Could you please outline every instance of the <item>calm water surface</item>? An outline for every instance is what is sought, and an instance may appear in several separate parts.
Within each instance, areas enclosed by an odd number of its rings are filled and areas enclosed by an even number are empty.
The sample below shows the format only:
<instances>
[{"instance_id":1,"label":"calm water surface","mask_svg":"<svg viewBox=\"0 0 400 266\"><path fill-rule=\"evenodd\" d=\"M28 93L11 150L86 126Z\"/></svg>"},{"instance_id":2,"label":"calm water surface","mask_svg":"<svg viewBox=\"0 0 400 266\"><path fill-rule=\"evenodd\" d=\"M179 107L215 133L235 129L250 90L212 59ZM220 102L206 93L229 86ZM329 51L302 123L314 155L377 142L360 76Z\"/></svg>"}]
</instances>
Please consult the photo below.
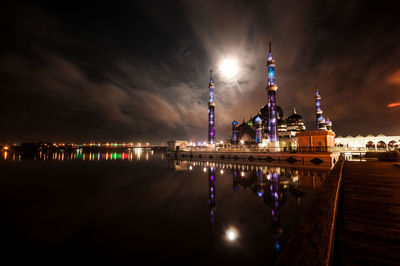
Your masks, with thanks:
<instances>
[{"instance_id":1,"label":"calm water surface","mask_svg":"<svg viewBox=\"0 0 400 266\"><path fill-rule=\"evenodd\" d=\"M94 265L172 264L201 265L241 264L260 265L272 264L280 253L311 202L316 190L328 174L328 170L272 167L263 165L178 161L168 160L163 153L140 149L124 153L60 153L47 156L42 154L35 160L23 159L14 154L1 154L0 200L1 208L0 220L1 240L3 248L3 260L10 259L16 264L40 262L45 265L76 264L84 263Z\"/></svg>"}]
</instances>

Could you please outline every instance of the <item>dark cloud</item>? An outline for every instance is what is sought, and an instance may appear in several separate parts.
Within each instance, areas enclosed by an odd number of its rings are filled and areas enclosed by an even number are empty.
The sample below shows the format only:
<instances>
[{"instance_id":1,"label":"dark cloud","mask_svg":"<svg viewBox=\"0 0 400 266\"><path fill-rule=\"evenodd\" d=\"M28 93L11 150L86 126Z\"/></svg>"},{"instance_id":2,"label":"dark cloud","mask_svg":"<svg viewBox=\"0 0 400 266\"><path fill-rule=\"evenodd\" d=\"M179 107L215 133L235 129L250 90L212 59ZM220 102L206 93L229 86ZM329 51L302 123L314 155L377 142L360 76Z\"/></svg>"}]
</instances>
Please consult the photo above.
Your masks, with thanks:
<instances>
[{"instance_id":1,"label":"dark cloud","mask_svg":"<svg viewBox=\"0 0 400 266\"><path fill-rule=\"evenodd\" d=\"M2 4L2 36L0 60L0 95L2 100L0 115L3 127L0 133L0 141L18 141L47 139L65 141L112 140L119 141L152 140L163 141L176 138L205 139L207 130L207 88L209 69L214 68L216 87L216 99L217 137L222 138L230 136L230 121L246 119L266 103L265 79L266 75L266 51L268 38L272 38L274 56L277 62L278 103L288 116L294 106L305 118L309 129L314 129L314 84L318 79L325 114L332 120L337 135L378 134L400 134L400 127L398 122L399 108L387 108L388 103L400 102L400 50L398 46L400 35L395 3L387 1L381 5L364 1L316 1L295 1L181 1L150 1L140 4L130 4L124 1L105 4L89 1L82 3L67 2L47 3L43 1ZM235 80L224 79L218 68L222 58L235 57L240 63L240 72Z\"/></svg>"}]
</instances>

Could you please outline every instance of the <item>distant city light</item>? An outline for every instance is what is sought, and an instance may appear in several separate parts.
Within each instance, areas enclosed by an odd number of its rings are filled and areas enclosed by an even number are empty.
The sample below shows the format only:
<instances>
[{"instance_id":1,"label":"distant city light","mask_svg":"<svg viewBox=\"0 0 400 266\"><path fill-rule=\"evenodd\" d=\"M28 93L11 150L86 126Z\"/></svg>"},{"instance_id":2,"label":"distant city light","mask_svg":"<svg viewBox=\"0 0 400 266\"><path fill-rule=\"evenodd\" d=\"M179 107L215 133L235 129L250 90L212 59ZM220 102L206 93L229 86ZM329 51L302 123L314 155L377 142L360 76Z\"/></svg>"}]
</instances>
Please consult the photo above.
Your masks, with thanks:
<instances>
[{"instance_id":1,"label":"distant city light","mask_svg":"<svg viewBox=\"0 0 400 266\"><path fill-rule=\"evenodd\" d=\"M190 164L189 169L190 170L194 169L193 168Z\"/></svg>"},{"instance_id":2,"label":"distant city light","mask_svg":"<svg viewBox=\"0 0 400 266\"><path fill-rule=\"evenodd\" d=\"M245 174L242 170L241 175L243 178Z\"/></svg>"},{"instance_id":3,"label":"distant city light","mask_svg":"<svg viewBox=\"0 0 400 266\"><path fill-rule=\"evenodd\" d=\"M221 176L224 172L223 169L221 169L220 172Z\"/></svg>"},{"instance_id":4,"label":"distant city light","mask_svg":"<svg viewBox=\"0 0 400 266\"><path fill-rule=\"evenodd\" d=\"M207 172L207 168L205 166L203 169L204 172Z\"/></svg>"},{"instance_id":5,"label":"distant city light","mask_svg":"<svg viewBox=\"0 0 400 266\"><path fill-rule=\"evenodd\" d=\"M243 144L246 142L244 140L240 140L240 144L244 145Z\"/></svg>"}]
</instances>

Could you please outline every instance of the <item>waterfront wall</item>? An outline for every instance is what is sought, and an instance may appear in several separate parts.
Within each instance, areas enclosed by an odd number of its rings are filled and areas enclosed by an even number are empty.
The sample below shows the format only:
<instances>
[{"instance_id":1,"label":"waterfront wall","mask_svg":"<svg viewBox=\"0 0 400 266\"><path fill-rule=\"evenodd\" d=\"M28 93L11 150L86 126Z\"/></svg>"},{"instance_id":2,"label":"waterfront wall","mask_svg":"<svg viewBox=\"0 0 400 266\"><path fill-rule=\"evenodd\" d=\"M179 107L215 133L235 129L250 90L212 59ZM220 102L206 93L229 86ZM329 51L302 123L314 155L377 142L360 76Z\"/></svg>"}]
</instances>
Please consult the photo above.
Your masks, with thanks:
<instances>
[{"instance_id":1,"label":"waterfront wall","mask_svg":"<svg viewBox=\"0 0 400 266\"><path fill-rule=\"evenodd\" d=\"M167 156L174 159L185 160L196 160L219 161L236 163L246 161L258 162L261 164L278 164L287 167L315 167L331 169L337 162L340 154L336 152L297 152L293 153L289 152L252 152L230 151L180 151L178 152L168 152Z\"/></svg>"},{"instance_id":2,"label":"waterfront wall","mask_svg":"<svg viewBox=\"0 0 400 266\"><path fill-rule=\"evenodd\" d=\"M276 265L331 265L332 263L335 238L335 231L339 205L339 195L343 169L344 160L342 156L322 185L311 205L293 234L279 258Z\"/></svg>"}]
</instances>

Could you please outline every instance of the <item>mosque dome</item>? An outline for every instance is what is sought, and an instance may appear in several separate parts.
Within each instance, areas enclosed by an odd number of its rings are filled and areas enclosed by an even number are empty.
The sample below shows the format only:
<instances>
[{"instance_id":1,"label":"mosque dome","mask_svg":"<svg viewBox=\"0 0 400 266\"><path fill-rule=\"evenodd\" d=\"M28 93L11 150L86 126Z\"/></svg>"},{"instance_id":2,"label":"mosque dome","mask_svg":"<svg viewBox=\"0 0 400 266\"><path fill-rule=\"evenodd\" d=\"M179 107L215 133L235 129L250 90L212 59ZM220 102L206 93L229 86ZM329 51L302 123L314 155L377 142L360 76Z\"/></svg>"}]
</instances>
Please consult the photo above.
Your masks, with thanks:
<instances>
[{"instance_id":1,"label":"mosque dome","mask_svg":"<svg viewBox=\"0 0 400 266\"><path fill-rule=\"evenodd\" d=\"M268 105L266 105L259 109L259 115L264 117L268 117ZM278 105L276 105L276 111L278 120L279 119L283 118L284 113L283 112L282 108Z\"/></svg>"},{"instance_id":2,"label":"mosque dome","mask_svg":"<svg viewBox=\"0 0 400 266\"><path fill-rule=\"evenodd\" d=\"M293 114L288 117L286 121L287 121L287 124L292 124L300 122L303 122L303 118L300 114L299 115L296 111L294 107Z\"/></svg>"},{"instance_id":3,"label":"mosque dome","mask_svg":"<svg viewBox=\"0 0 400 266\"><path fill-rule=\"evenodd\" d=\"M281 125L286 127L287 125L287 123L285 119L278 119L277 122L278 120L278 125Z\"/></svg>"},{"instance_id":4,"label":"mosque dome","mask_svg":"<svg viewBox=\"0 0 400 266\"><path fill-rule=\"evenodd\" d=\"M332 122L333 121L329 120L329 118L327 118L326 121L325 121L327 126L332 126Z\"/></svg>"},{"instance_id":5,"label":"mosque dome","mask_svg":"<svg viewBox=\"0 0 400 266\"><path fill-rule=\"evenodd\" d=\"M293 110L293 114L289 116L286 120L287 126L287 130L290 131L294 132L305 131L305 127L304 122L302 115L301 115L297 113L295 107Z\"/></svg>"},{"instance_id":6,"label":"mosque dome","mask_svg":"<svg viewBox=\"0 0 400 266\"><path fill-rule=\"evenodd\" d=\"M238 123L235 119L232 123L232 125L238 125Z\"/></svg>"},{"instance_id":7,"label":"mosque dome","mask_svg":"<svg viewBox=\"0 0 400 266\"><path fill-rule=\"evenodd\" d=\"M268 115L268 106L266 105L262 107L261 107L259 111L259 114L262 115Z\"/></svg>"},{"instance_id":8,"label":"mosque dome","mask_svg":"<svg viewBox=\"0 0 400 266\"><path fill-rule=\"evenodd\" d=\"M262 121L260 117L258 115L255 119L255 123L261 123Z\"/></svg>"},{"instance_id":9,"label":"mosque dome","mask_svg":"<svg viewBox=\"0 0 400 266\"><path fill-rule=\"evenodd\" d=\"M287 124L285 119L279 119L277 120L278 130L280 132L286 132L287 130Z\"/></svg>"}]
</instances>

